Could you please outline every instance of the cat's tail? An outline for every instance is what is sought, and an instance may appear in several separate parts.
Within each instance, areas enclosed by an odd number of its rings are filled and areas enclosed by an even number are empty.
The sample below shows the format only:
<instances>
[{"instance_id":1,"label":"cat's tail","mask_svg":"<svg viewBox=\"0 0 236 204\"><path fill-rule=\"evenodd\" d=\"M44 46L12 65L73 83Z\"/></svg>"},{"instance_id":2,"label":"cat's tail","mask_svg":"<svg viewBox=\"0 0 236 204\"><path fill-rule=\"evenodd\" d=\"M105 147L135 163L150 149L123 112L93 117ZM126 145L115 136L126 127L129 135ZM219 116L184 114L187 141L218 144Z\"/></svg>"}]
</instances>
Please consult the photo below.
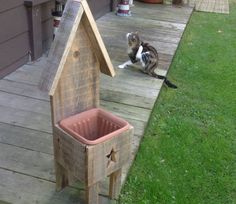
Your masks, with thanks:
<instances>
[{"instance_id":1,"label":"cat's tail","mask_svg":"<svg viewBox=\"0 0 236 204\"><path fill-rule=\"evenodd\" d=\"M153 77L164 80L164 83L170 88L177 89L178 87L167 79L167 77L159 75L155 73L153 73Z\"/></svg>"}]
</instances>

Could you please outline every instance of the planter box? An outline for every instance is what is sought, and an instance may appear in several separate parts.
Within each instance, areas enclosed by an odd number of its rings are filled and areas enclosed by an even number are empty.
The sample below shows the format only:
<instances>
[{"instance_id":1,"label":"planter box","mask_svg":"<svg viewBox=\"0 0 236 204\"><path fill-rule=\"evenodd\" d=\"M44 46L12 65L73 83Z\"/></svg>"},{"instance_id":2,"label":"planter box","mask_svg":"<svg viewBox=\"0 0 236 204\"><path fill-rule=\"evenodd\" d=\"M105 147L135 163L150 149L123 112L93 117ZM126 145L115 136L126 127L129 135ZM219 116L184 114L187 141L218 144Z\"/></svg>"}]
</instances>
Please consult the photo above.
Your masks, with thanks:
<instances>
[{"instance_id":1,"label":"planter box","mask_svg":"<svg viewBox=\"0 0 236 204\"><path fill-rule=\"evenodd\" d=\"M85 184L86 188L87 203L95 204L98 203L98 197L99 193L98 188L99 182L104 180L108 175L110 178L109 193L109 197L113 199L118 197L121 186L121 170L124 165L129 162L131 154L131 137L133 134L133 127L128 124L128 127L106 139L94 145L85 144L81 142L58 125L55 125L53 129L54 152L56 169L57 190L60 190L69 184L71 184L78 180Z\"/></svg>"},{"instance_id":2,"label":"planter box","mask_svg":"<svg viewBox=\"0 0 236 204\"><path fill-rule=\"evenodd\" d=\"M133 127L123 120L105 111L98 109L99 105L99 93L100 71L113 77L115 73L110 59L86 0L79 1L68 1L62 16L59 27L49 54L48 64L42 75L41 89L49 89L50 100L52 116L53 138L56 176L56 189L60 190L77 180L79 180L85 184L86 196L87 203L92 204L98 204L98 183L109 176L110 180L109 192L110 198L117 198L121 187L121 170L123 166L129 162L131 151L131 138L133 134Z\"/></svg>"}]
</instances>

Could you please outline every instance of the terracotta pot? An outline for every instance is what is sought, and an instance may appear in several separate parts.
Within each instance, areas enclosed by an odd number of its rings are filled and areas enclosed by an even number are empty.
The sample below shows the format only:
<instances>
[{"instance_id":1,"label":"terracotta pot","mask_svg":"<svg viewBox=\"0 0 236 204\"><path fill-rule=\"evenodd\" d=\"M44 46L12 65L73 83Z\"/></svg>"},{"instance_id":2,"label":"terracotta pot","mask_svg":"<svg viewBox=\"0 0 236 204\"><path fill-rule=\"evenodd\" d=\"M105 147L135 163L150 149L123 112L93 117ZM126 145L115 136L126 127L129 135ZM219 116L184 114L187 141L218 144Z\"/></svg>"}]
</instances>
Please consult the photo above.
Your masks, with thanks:
<instances>
[{"instance_id":1,"label":"terracotta pot","mask_svg":"<svg viewBox=\"0 0 236 204\"><path fill-rule=\"evenodd\" d=\"M108 112L98 108L94 108L94 109L89 110L64 119L59 123L62 129L63 129L67 132L72 136L77 139L81 142L85 144L92 145L97 144L109 139L114 136L118 135L124 131L128 130L130 127L129 123L122 119Z\"/></svg>"},{"instance_id":2,"label":"terracotta pot","mask_svg":"<svg viewBox=\"0 0 236 204\"><path fill-rule=\"evenodd\" d=\"M163 0L139 0L145 3L159 4L163 4Z\"/></svg>"}]
</instances>

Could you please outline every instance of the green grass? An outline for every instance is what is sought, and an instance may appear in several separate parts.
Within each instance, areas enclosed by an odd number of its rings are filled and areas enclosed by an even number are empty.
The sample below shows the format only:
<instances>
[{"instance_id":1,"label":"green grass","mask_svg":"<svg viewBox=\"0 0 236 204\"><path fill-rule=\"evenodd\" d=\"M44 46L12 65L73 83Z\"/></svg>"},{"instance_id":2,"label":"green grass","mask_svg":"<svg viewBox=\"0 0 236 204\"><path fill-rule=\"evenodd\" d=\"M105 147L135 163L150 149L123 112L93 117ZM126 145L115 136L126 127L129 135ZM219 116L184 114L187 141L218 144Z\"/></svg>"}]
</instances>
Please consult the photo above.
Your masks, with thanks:
<instances>
[{"instance_id":1,"label":"green grass","mask_svg":"<svg viewBox=\"0 0 236 204\"><path fill-rule=\"evenodd\" d=\"M186 30L173 62L169 76L172 81L177 82L179 88L175 90L164 88L155 106L139 151L126 183L123 188L119 201L120 203L169 204L175 203L182 204L197 204L201 203L212 204L231 204L236 203L236 83L236 3L231 3L230 15L214 14L195 12L192 17Z\"/></svg>"}]
</instances>

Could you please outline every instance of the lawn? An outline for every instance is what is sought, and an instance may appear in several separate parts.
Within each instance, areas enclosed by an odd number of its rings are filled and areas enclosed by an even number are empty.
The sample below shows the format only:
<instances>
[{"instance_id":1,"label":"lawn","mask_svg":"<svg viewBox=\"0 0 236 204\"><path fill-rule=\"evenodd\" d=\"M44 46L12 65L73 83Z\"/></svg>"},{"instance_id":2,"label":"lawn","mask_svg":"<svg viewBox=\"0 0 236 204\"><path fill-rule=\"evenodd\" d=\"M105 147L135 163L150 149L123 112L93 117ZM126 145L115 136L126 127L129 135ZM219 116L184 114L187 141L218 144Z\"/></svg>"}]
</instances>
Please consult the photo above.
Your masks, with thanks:
<instances>
[{"instance_id":1,"label":"lawn","mask_svg":"<svg viewBox=\"0 0 236 204\"><path fill-rule=\"evenodd\" d=\"M154 108L145 134L135 161L120 196L119 203L170 204L174 203L183 204L197 204L201 203L212 204L231 204L236 203L236 83L236 3L231 2L230 15L194 12L180 44L172 64L168 77L180 87L176 90L163 88Z\"/></svg>"}]
</instances>

